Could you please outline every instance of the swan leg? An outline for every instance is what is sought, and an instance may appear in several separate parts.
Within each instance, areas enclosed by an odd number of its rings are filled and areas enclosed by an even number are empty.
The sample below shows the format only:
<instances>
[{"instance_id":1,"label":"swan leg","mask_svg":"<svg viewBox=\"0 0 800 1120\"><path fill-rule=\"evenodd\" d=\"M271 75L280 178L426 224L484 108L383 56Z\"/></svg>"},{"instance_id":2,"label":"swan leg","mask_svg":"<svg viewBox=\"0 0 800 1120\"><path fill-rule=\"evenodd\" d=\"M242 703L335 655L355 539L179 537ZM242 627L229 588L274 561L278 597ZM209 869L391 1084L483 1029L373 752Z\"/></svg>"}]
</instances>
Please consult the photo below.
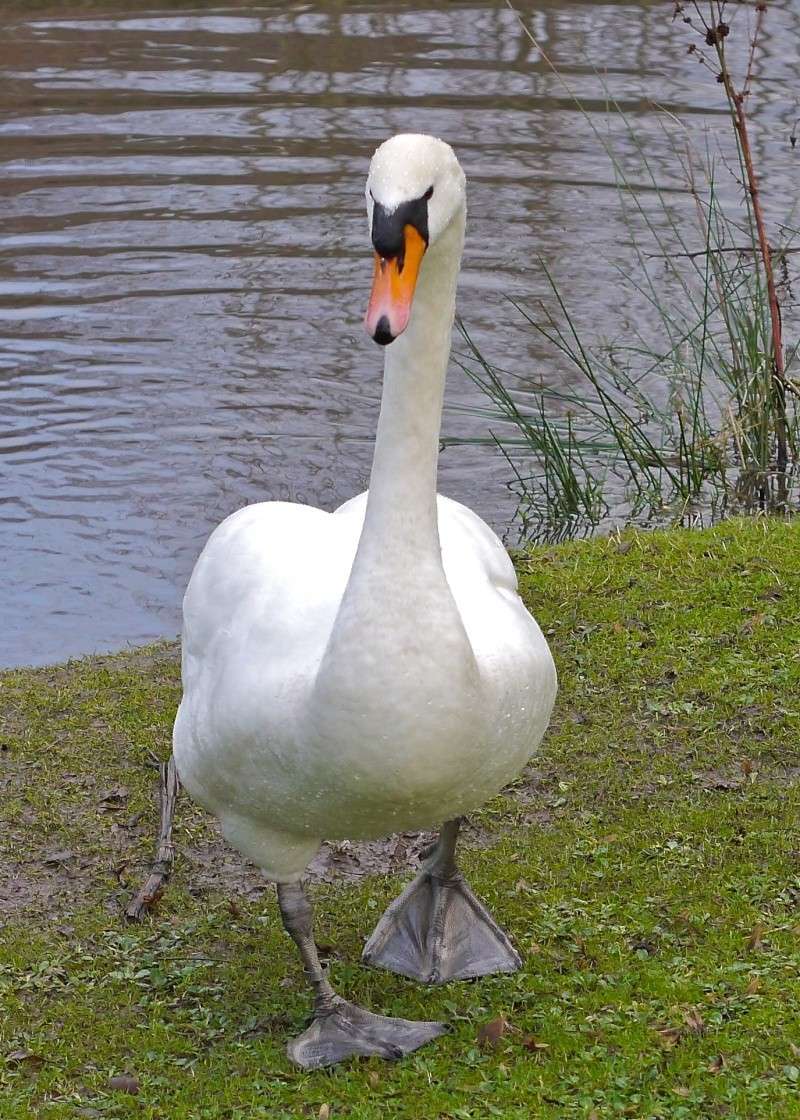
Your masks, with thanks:
<instances>
[{"instance_id":1,"label":"swan leg","mask_svg":"<svg viewBox=\"0 0 800 1120\"><path fill-rule=\"evenodd\" d=\"M284 926L298 947L308 979L314 991L314 1016L309 1028L288 1043L287 1052L290 1059L304 1069L314 1069L335 1064L350 1057L375 1055L388 1060L396 1060L447 1031L447 1026L438 1022L417 1022L373 1014L341 998L332 987L320 963L313 935L313 908L302 884L278 884L278 899Z\"/></svg>"},{"instance_id":2,"label":"swan leg","mask_svg":"<svg viewBox=\"0 0 800 1120\"><path fill-rule=\"evenodd\" d=\"M456 867L455 852L460 820L453 820L443 826L437 843L417 876L384 913L363 951L364 962L430 984L519 970L523 961L506 934L471 890Z\"/></svg>"}]
</instances>

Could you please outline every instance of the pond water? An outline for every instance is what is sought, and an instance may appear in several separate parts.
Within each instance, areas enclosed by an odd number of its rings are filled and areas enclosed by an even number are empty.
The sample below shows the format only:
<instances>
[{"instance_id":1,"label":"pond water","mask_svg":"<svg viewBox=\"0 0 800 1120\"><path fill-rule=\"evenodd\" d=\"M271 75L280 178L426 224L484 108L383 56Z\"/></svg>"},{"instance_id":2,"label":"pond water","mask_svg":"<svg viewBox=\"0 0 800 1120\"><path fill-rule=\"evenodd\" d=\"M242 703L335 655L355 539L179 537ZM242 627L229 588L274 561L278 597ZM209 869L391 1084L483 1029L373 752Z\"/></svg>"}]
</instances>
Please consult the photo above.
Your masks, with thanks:
<instances>
[{"instance_id":1,"label":"pond water","mask_svg":"<svg viewBox=\"0 0 800 1120\"><path fill-rule=\"evenodd\" d=\"M615 265L624 262L628 236L603 148L503 2L326 2L298 4L5 4L0 19L0 532L4 546L0 588L0 665L42 663L176 634L185 581L211 527L242 504L277 497L332 507L366 485L380 390L381 354L360 329L372 268L363 207L363 183L370 154L382 139L397 131L432 131L454 144L469 178L468 240L459 298L460 313L479 344L499 365L556 383L566 375L506 298L534 299L545 290L537 255L549 260L590 332L621 327ZM625 108L666 187L676 185L676 167L652 103L659 100L698 130L725 117L712 79L688 59L668 3L524 2L518 9L601 128L605 113L604 82ZM487 421L462 409L481 400L465 374L452 368L443 433L455 441L441 456L440 490L473 506L502 533L513 515L506 462L489 446L457 442L487 433ZM785 147L796 115L794 71L800 3L772 4L756 119L760 158Z\"/></svg>"}]
</instances>

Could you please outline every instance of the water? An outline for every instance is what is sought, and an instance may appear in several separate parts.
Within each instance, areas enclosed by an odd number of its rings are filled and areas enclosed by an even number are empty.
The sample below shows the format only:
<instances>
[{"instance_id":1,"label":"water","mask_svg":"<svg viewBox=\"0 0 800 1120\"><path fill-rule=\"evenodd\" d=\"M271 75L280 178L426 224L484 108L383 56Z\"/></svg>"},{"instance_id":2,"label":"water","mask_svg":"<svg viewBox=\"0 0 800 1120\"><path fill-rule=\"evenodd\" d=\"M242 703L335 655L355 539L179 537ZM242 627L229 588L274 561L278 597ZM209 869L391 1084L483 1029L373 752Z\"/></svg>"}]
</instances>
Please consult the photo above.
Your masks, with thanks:
<instances>
[{"instance_id":1,"label":"water","mask_svg":"<svg viewBox=\"0 0 800 1120\"><path fill-rule=\"evenodd\" d=\"M360 328L372 267L363 209L363 184L369 156L380 141L395 131L430 131L454 143L469 178L468 238L459 308L479 344L504 366L557 382L565 375L504 297L536 298L544 289L536 254L547 256L590 331L622 327L613 265L625 260L626 237L610 170L600 146L511 14L500 2L330 3L276 5L6 4L0 17L0 516L4 577L0 586L0 665L42 663L176 634L182 590L207 533L225 515L247 502L277 497L332 507L365 486L380 392L380 354ZM600 122L605 109L599 70L639 130L665 186L676 186L676 168L651 103L660 99L696 129L725 120L713 84L676 43L667 4L571 2L520 5L540 41ZM758 157L785 151L796 112L790 42L797 42L800 2L771 8L767 62L759 76ZM501 532L513 514L506 464L489 447L466 444L448 447L441 458L440 489L471 504ZM486 423L457 409L480 400L467 378L452 370L444 431L450 438L486 435ZM795 191L796 171L770 183L782 197Z\"/></svg>"}]
</instances>

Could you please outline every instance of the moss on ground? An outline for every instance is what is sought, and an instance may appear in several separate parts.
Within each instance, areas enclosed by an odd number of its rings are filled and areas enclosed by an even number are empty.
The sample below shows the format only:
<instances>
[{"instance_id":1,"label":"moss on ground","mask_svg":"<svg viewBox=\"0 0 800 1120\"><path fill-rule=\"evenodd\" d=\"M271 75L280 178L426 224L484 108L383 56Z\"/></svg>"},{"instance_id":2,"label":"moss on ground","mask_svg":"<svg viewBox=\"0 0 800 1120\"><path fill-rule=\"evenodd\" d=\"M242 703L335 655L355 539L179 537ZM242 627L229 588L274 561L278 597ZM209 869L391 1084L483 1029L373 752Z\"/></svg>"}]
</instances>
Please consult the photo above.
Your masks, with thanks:
<instances>
[{"instance_id":1,"label":"moss on ground","mask_svg":"<svg viewBox=\"0 0 800 1120\"><path fill-rule=\"evenodd\" d=\"M796 1118L800 1113L800 933L797 814L800 791L800 522L730 522L712 531L640 535L542 550L518 557L523 594L550 638L560 671L561 691L554 725L531 771L479 815L490 846L465 852L464 870L526 954L522 973L430 991L358 965L361 944L401 880L387 876L317 889L320 941L331 942L332 975L344 993L383 1013L450 1020L453 1033L394 1066L373 1060L311 1075L293 1069L284 1056L285 1038L303 1027L309 1004L293 949L280 929L273 900L243 880L234 893L199 873L207 822L184 801L179 809L177 874L157 914L142 927L125 927L118 912L150 851L154 822L150 755L166 756L179 683L174 649L165 647L2 676L4 729L0 765L3 876L0 887L0 1117L128 1117L150 1120L243 1120L330 1116L361 1120L508 1117ZM135 1074L138 1095L110 1087L110 1076ZM494 1046L479 1034L492 1020Z\"/></svg>"}]
</instances>

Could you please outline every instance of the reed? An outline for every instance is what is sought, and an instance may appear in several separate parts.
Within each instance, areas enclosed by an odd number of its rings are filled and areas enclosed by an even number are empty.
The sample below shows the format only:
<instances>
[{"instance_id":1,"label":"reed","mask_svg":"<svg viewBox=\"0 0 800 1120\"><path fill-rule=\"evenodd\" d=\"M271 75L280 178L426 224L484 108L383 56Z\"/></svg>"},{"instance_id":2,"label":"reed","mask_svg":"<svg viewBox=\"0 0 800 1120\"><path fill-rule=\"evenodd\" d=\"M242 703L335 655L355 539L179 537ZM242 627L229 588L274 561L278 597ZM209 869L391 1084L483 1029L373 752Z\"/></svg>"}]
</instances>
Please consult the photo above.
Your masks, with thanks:
<instances>
[{"instance_id":1,"label":"reed","mask_svg":"<svg viewBox=\"0 0 800 1120\"><path fill-rule=\"evenodd\" d=\"M503 372L481 351L462 323L461 366L487 396L486 418L493 422L491 436L511 465L522 535L529 539L556 540L590 531L608 520L608 479L627 495L627 519L639 522L703 522L733 511L787 511L797 502L800 385L790 375L798 353L784 341L781 302L795 230L785 221L780 244L770 238L751 141L749 112L755 63L761 49L769 4L712 0L706 3L675 3L672 15L678 42L682 29L688 53L709 72L709 80L725 99L736 153L732 166L707 145L701 152L671 114L663 116L693 219L687 222L663 193L645 146L619 107L609 98L609 112L617 118L650 196L658 199L657 222L610 138L618 129L602 132L559 73L558 77L611 161L634 258L618 279L651 309L648 330L615 345L587 341L545 261L539 262L552 296L533 307L515 304L524 321L579 375L586 392L558 391ZM719 176L735 176L739 203L723 203ZM735 75L729 56L737 35L746 47L741 78ZM523 22L525 32L557 74L534 37Z\"/></svg>"}]
</instances>

